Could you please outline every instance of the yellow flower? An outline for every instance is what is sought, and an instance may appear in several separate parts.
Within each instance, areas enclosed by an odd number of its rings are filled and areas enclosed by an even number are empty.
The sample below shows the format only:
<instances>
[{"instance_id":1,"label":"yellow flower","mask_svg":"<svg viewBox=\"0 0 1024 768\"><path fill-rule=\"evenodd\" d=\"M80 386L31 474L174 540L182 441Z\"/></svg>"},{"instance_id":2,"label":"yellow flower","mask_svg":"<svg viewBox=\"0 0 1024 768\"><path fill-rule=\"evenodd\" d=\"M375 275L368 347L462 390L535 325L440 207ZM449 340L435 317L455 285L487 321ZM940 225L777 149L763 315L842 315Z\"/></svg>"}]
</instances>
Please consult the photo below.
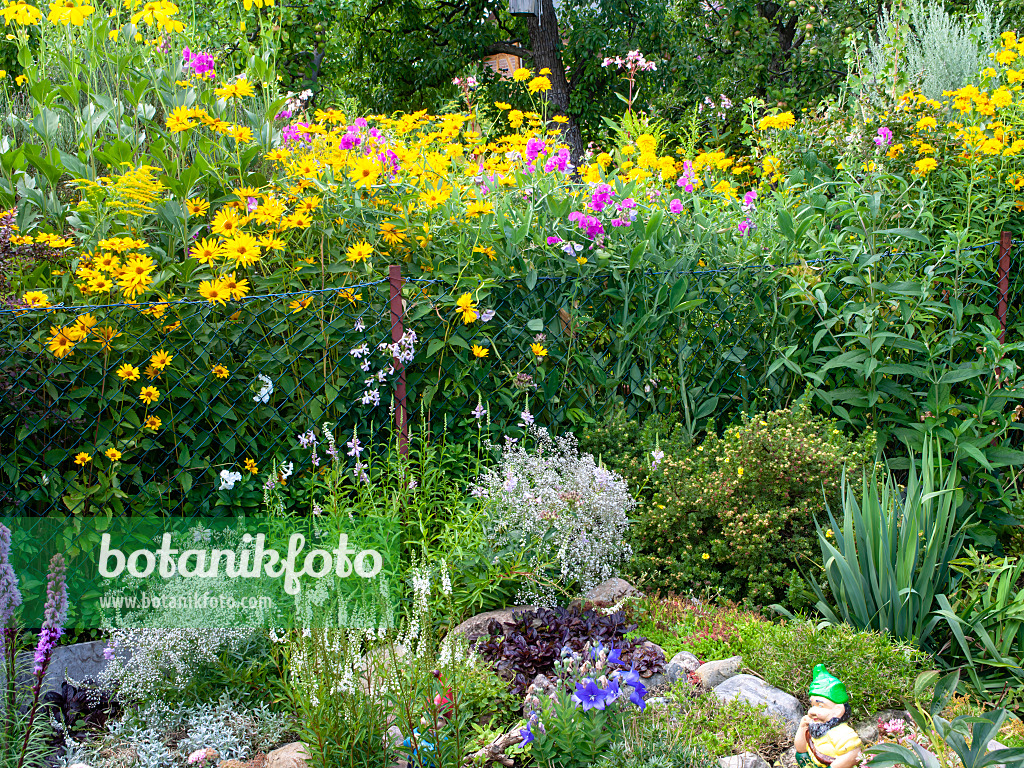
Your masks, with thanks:
<instances>
[{"instance_id":1,"label":"yellow flower","mask_svg":"<svg viewBox=\"0 0 1024 768\"><path fill-rule=\"evenodd\" d=\"M29 308L45 308L50 306L48 295L46 293L39 291L27 291L22 297L23 303L24 301Z\"/></svg>"},{"instance_id":2,"label":"yellow flower","mask_svg":"<svg viewBox=\"0 0 1024 768\"><path fill-rule=\"evenodd\" d=\"M9 25L13 22L25 26L38 23L42 17L42 12L37 8L25 2L10 3L0 11L5 20L5 24Z\"/></svg>"},{"instance_id":3,"label":"yellow flower","mask_svg":"<svg viewBox=\"0 0 1024 768\"><path fill-rule=\"evenodd\" d=\"M933 130L937 128L937 122L935 118L928 116L929 117L924 117L917 121L916 126L918 130Z\"/></svg>"},{"instance_id":4,"label":"yellow flower","mask_svg":"<svg viewBox=\"0 0 1024 768\"><path fill-rule=\"evenodd\" d=\"M529 93L546 92L550 90L552 86L548 77L544 76L539 76L532 79L527 85Z\"/></svg>"},{"instance_id":5,"label":"yellow flower","mask_svg":"<svg viewBox=\"0 0 1024 768\"><path fill-rule=\"evenodd\" d=\"M156 432L160 428L162 423L160 418L152 415L148 416L144 423L144 428L150 429Z\"/></svg>"},{"instance_id":6,"label":"yellow flower","mask_svg":"<svg viewBox=\"0 0 1024 768\"><path fill-rule=\"evenodd\" d=\"M707 553L703 553L701 556L702 559L705 560L705 561L710 559L710 555Z\"/></svg>"},{"instance_id":7,"label":"yellow flower","mask_svg":"<svg viewBox=\"0 0 1024 768\"><path fill-rule=\"evenodd\" d=\"M16 85L20 86L24 85L28 78L24 75L20 75L15 78Z\"/></svg>"},{"instance_id":8,"label":"yellow flower","mask_svg":"<svg viewBox=\"0 0 1024 768\"><path fill-rule=\"evenodd\" d=\"M202 281L199 286L199 293L208 302L225 305L230 296L219 280L215 281Z\"/></svg>"},{"instance_id":9,"label":"yellow flower","mask_svg":"<svg viewBox=\"0 0 1024 768\"><path fill-rule=\"evenodd\" d=\"M834 533L832 529L831 528L826 531L826 534L825 534L827 538L832 538L834 537Z\"/></svg>"},{"instance_id":10,"label":"yellow flower","mask_svg":"<svg viewBox=\"0 0 1024 768\"><path fill-rule=\"evenodd\" d=\"M169 132L173 134L179 133L198 125L192 119L192 110L184 106L178 106L166 117L166 126Z\"/></svg>"},{"instance_id":11,"label":"yellow flower","mask_svg":"<svg viewBox=\"0 0 1024 768\"><path fill-rule=\"evenodd\" d=\"M237 279L234 271L228 275L222 278L220 282L223 289L225 289L233 300L241 299L247 295L250 287L246 279Z\"/></svg>"},{"instance_id":12,"label":"yellow flower","mask_svg":"<svg viewBox=\"0 0 1024 768\"><path fill-rule=\"evenodd\" d=\"M233 258L239 267L247 267L256 264L260 259L262 251L258 239L246 233L240 232L234 236L224 241L222 245L224 257Z\"/></svg>"},{"instance_id":13,"label":"yellow flower","mask_svg":"<svg viewBox=\"0 0 1024 768\"><path fill-rule=\"evenodd\" d=\"M82 26L86 18L92 14L95 10L93 6L85 4L83 0L60 0L60 2L50 4L47 20L53 23L58 23L64 26L72 25L77 26Z\"/></svg>"},{"instance_id":14,"label":"yellow flower","mask_svg":"<svg viewBox=\"0 0 1024 768\"><path fill-rule=\"evenodd\" d=\"M471 351L476 358L486 358L489 354L489 349L476 344L471 345Z\"/></svg>"},{"instance_id":15,"label":"yellow flower","mask_svg":"<svg viewBox=\"0 0 1024 768\"><path fill-rule=\"evenodd\" d=\"M539 343L532 343L531 346L531 350L534 355L539 358L545 358L548 354L548 350L543 346Z\"/></svg>"},{"instance_id":16,"label":"yellow flower","mask_svg":"<svg viewBox=\"0 0 1024 768\"><path fill-rule=\"evenodd\" d=\"M189 251L189 256L196 259L203 264L212 264L223 252L222 242L210 238L197 241Z\"/></svg>"},{"instance_id":17,"label":"yellow flower","mask_svg":"<svg viewBox=\"0 0 1024 768\"><path fill-rule=\"evenodd\" d=\"M578 256L576 259L577 262L580 266L584 265L588 263L588 259L587 258L582 256Z\"/></svg>"},{"instance_id":18,"label":"yellow flower","mask_svg":"<svg viewBox=\"0 0 1024 768\"><path fill-rule=\"evenodd\" d=\"M84 467L84 466L92 461L91 455L85 452L79 452L75 457L74 463L77 465Z\"/></svg>"},{"instance_id":19,"label":"yellow flower","mask_svg":"<svg viewBox=\"0 0 1024 768\"><path fill-rule=\"evenodd\" d=\"M312 303L312 296L308 296L301 299L292 301L287 305L292 311L293 314L297 313L305 309Z\"/></svg>"},{"instance_id":20,"label":"yellow flower","mask_svg":"<svg viewBox=\"0 0 1024 768\"><path fill-rule=\"evenodd\" d=\"M357 263L368 260L373 253L373 247L364 240L349 247L346 252L346 261L353 263Z\"/></svg>"},{"instance_id":21,"label":"yellow flower","mask_svg":"<svg viewBox=\"0 0 1024 768\"><path fill-rule=\"evenodd\" d=\"M795 124L795 118L792 112L785 112L780 114L766 116L760 120L757 126L759 130L774 129L787 129L791 127Z\"/></svg>"},{"instance_id":22,"label":"yellow flower","mask_svg":"<svg viewBox=\"0 0 1024 768\"><path fill-rule=\"evenodd\" d=\"M150 361L151 365L155 368L162 371L173 359L173 355L168 354L165 350L160 350L153 354Z\"/></svg>"},{"instance_id":23,"label":"yellow flower","mask_svg":"<svg viewBox=\"0 0 1024 768\"><path fill-rule=\"evenodd\" d=\"M137 381L140 377L140 372L138 368L129 364L122 364L117 370L117 376L123 380L132 381Z\"/></svg>"},{"instance_id":24,"label":"yellow flower","mask_svg":"<svg viewBox=\"0 0 1024 768\"><path fill-rule=\"evenodd\" d=\"M464 293L456 300L456 312L461 313L464 324L469 324L473 322L477 319L478 315L476 308L476 303L474 302L470 293Z\"/></svg>"},{"instance_id":25,"label":"yellow flower","mask_svg":"<svg viewBox=\"0 0 1024 768\"><path fill-rule=\"evenodd\" d=\"M744 469L742 467L738 467L737 471L737 475L738 477L742 477L744 473Z\"/></svg>"},{"instance_id":26,"label":"yellow flower","mask_svg":"<svg viewBox=\"0 0 1024 768\"><path fill-rule=\"evenodd\" d=\"M213 374L218 378L224 379L228 378L230 374L228 369L225 366L218 364L211 369Z\"/></svg>"},{"instance_id":27,"label":"yellow flower","mask_svg":"<svg viewBox=\"0 0 1024 768\"><path fill-rule=\"evenodd\" d=\"M529 79L531 75L530 69L520 67L513 72L513 80L517 82L523 82Z\"/></svg>"},{"instance_id":28,"label":"yellow flower","mask_svg":"<svg viewBox=\"0 0 1024 768\"><path fill-rule=\"evenodd\" d=\"M247 457L244 462L244 469L254 475L258 473L258 466L255 461Z\"/></svg>"},{"instance_id":29,"label":"yellow flower","mask_svg":"<svg viewBox=\"0 0 1024 768\"><path fill-rule=\"evenodd\" d=\"M467 204L466 211L466 217L474 217L486 214L494 213L494 208L493 203L474 200Z\"/></svg>"},{"instance_id":30,"label":"yellow flower","mask_svg":"<svg viewBox=\"0 0 1024 768\"><path fill-rule=\"evenodd\" d=\"M376 184L382 171L382 165L374 156L367 156L359 159L354 162L348 174L349 179L355 183L356 188L362 188L371 187Z\"/></svg>"},{"instance_id":31,"label":"yellow flower","mask_svg":"<svg viewBox=\"0 0 1024 768\"><path fill-rule=\"evenodd\" d=\"M915 168L914 173L923 176L929 173L937 167L937 161L931 157L925 157L915 163Z\"/></svg>"},{"instance_id":32,"label":"yellow flower","mask_svg":"<svg viewBox=\"0 0 1024 768\"><path fill-rule=\"evenodd\" d=\"M70 329L63 327L59 328L55 327L51 327L50 333L51 337L48 342L48 349L53 353L55 357L62 358L72 351L75 343L74 333Z\"/></svg>"},{"instance_id":33,"label":"yellow flower","mask_svg":"<svg viewBox=\"0 0 1024 768\"><path fill-rule=\"evenodd\" d=\"M149 386L142 388L139 395L139 399L149 405L158 401L160 397L159 391L154 386Z\"/></svg>"},{"instance_id":34,"label":"yellow flower","mask_svg":"<svg viewBox=\"0 0 1024 768\"><path fill-rule=\"evenodd\" d=\"M122 456L121 452L115 448L111 448L105 451L105 455L112 461L118 461Z\"/></svg>"}]
</instances>

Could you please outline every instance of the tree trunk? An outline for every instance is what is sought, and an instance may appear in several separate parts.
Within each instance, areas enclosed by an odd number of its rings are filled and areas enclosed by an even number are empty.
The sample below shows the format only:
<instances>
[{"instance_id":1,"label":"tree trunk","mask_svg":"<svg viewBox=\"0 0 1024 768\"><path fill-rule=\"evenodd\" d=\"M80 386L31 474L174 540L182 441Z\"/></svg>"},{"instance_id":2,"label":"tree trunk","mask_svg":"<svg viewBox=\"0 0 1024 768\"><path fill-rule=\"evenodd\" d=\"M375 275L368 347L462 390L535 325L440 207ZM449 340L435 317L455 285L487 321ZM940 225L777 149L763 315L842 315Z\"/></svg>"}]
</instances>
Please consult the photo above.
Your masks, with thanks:
<instances>
[{"instance_id":1,"label":"tree trunk","mask_svg":"<svg viewBox=\"0 0 1024 768\"><path fill-rule=\"evenodd\" d=\"M579 128L569 111L571 90L560 53L561 42L553 0L538 0L542 7L541 17L531 15L526 17L533 62L536 71L546 68L550 69L551 90L546 93L556 114L564 115L570 119L564 125L563 139L569 147L572 163L577 166L582 158L584 150L582 138Z\"/></svg>"}]
</instances>

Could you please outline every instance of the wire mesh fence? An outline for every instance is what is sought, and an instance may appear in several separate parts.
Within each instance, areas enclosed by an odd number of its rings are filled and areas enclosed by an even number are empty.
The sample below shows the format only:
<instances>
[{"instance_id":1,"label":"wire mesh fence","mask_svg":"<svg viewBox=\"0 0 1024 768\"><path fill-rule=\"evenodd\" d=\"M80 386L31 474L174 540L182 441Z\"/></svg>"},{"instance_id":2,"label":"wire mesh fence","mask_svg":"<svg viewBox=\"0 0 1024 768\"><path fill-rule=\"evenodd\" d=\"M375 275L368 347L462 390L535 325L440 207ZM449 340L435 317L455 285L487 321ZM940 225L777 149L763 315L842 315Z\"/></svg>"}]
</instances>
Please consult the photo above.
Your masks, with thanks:
<instances>
[{"instance_id":1,"label":"wire mesh fence","mask_svg":"<svg viewBox=\"0 0 1024 768\"><path fill-rule=\"evenodd\" d=\"M693 425L728 422L739 411L783 405L797 395L803 379L779 363L781 350L808 343L813 312L794 298L793 285L813 285L813 272L836 267L835 261L685 272L598 272L566 278L525 276L487 282L470 291L432 279L383 279L331 290L249 297L223 304L191 301L0 311L0 505L11 515L149 512L207 515L260 506L261 480L275 465L281 474L315 472L303 434L332 432L342 446L355 432L363 442L392 440L396 419L426 429L494 438L531 420L556 429L573 428L620 404L635 416L675 410ZM1000 297L997 242L977 248L976 269L942 274L942 301L962 301L979 312L993 313ZM1018 315L1024 284L1013 272L1007 288L1009 329L1019 336ZM854 300L857 289L848 286L838 300Z\"/></svg>"}]
</instances>

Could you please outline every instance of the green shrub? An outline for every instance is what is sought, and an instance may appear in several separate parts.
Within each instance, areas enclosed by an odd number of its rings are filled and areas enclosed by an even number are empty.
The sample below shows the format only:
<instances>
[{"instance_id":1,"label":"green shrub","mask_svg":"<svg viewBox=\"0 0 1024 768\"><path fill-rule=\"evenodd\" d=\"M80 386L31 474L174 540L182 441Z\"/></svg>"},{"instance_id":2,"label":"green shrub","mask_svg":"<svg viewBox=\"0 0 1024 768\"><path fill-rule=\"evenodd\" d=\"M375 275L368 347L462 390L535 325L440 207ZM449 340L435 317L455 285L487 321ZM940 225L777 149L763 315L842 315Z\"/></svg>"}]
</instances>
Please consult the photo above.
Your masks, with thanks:
<instances>
[{"instance_id":1,"label":"green shrub","mask_svg":"<svg viewBox=\"0 0 1024 768\"><path fill-rule=\"evenodd\" d=\"M632 738L621 741L612 746L596 765L596 768L718 768L718 761L704 750L689 744L684 741L674 740L667 733L654 733L645 731L636 738Z\"/></svg>"},{"instance_id":2,"label":"green shrub","mask_svg":"<svg viewBox=\"0 0 1024 768\"><path fill-rule=\"evenodd\" d=\"M667 454L676 454L692 445L692 437L684 424L678 422L675 414L654 414L642 422L627 415L626 410L620 406L615 408L604 421L581 430L578 437L580 451L597 456L601 465L616 472L628 481L632 492L642 498L649 489L653 451L659 450Z\"/></svg>"},{"instance_id":3,"label":"green shrub","mask_svg":"<svg viewBox=\"0 0 1024 768\"><path fill-rule=\"evenodd\" d=\"M722 438L712 436L694 448L669 454L651 474L653 492L649 501L642 505L632 532L635 557L632 566L647 585L678 593L718 589L724 598L764 605L780 601L798 607L804 598L800 589L793 589L798 568L818 559L815 518L824 514L826 499L838 501L842 472L859 473L863 464L873 455L874 435L870 431L855 441L840 432L833 421L812 414L806 405L759 415L727 429Z\"/></svg>"},{"instance_id":4,"label":"green shrub","mask_svg":"<svg viewBox=\"0 0 1024 768\"><path fill-rule=\"evenodd\" d=\"M821 663L833 674L845 682L851 696L852 718L857 719L871 716L882 709L901 708L913 692L914 680L930 658L921 651L881 633L857 631L846 625L829 625L820 627L809 621L749 624L744 630L742 654L745 665L759 674L770 684L790 692L807 705L807 692L815 665Z\"/></svg>"},{"instance_id":5,"label":"green shrub","mask_svg":"<svg viewBox=\"0 0 1024 768\"><path fill-rule=\"evenodd\" d=\"M629 621L637 624L636 636L643 636L662 647L667 659L684 650L694 654L702 661L726 658L741 653L743 642L741 632L750 623L764 621L758 614L739 609L735 604L718 605L677 596L645 598L626 607Z\"/></svg>"},{"instance_id":6,"label":"green shrub","mask_svg":"<svg viewBox=\"0 0 1024 768\"><path fill-rule=\"evenodd\" d=\"M784 722L767 714L760 708L741 699L720 700L712 693L694 696L690 685L684 681L673 690L673 698L682 707L675 726L681 734L687 736L692 745L696 746L716 757L721 757L748 751L758 753L771 763L790 745Z\"/></svg>"}]
</instances>

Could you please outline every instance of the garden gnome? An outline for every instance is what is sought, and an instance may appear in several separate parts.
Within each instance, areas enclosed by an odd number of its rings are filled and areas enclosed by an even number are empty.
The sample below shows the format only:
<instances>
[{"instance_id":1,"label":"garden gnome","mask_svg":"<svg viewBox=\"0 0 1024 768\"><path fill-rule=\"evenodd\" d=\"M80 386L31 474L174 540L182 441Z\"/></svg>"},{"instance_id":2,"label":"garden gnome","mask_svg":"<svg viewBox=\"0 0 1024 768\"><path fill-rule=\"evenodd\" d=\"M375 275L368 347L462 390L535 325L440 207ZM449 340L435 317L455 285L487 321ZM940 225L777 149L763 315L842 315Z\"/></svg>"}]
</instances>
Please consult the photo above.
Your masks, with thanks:
<instances>
[{"instance_id":1,"label":"garden gnome","mask_svg":"<svg viewBox=\"0 0 1024 768\"><path fill-rule=\"evenodd\" d=\"M801 719L794 741L797 765L801 768L853 768L860 760L863 744L857 733L848 723L850 714L849 695L844 684L819 664L814 668L812 681L809 690L810 707L808 713Z\"/></svg>"}]
</instances>

